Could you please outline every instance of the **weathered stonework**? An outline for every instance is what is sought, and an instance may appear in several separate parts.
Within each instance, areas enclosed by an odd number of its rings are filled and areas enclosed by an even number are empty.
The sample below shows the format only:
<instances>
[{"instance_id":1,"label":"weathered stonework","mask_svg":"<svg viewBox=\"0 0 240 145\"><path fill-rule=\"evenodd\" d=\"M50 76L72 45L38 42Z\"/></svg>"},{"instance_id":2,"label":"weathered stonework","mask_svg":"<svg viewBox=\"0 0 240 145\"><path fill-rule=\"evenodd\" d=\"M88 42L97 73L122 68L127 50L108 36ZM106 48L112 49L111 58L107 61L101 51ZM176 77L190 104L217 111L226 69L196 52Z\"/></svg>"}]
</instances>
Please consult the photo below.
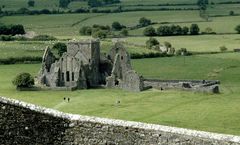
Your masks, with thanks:
<instances>
[{"instance_id":1,"label":"weathered stonework","mask_svg":"<svg viewBox=\"0 0 240 145\"><path fill-rule=\"evenodd\" d=\"M37 145L41 144L62 145L133 145L187 145L240 145L240 136L226 135L206 132L166 126L119 120L107 119L102 118L68 114L19 101L0 97L0 145Z\"/></svg>"},{"instance_id":2,"label":"weathered stonework","mask_svg":"<svg viewBox=\"0 0 240 145\"><path fill-rule=\"evenodd\" d=\"M120 43L116 43L114 47L111 49L109 55L108 53L108 57L113 63L113 67L112 71L111 76L107 77L106 83L107 82L106 86L109 88L121 88L126 90L138 92L143 90L144 89L143 78L136 73L132 68L130 61L130 56L127 52L123 45Z\"/></svg>"},{"instance_id":3,"label":"weathered stonework","mask_svg":"<svg viewBox=\"0 0 240 145\"><path fill-rule=\"evenodd\" d=\"M102 85L107 84L106 86L110 88L117 87L131 91L141 91L143 87L143 82L141 78L137 73L133 71L130 62L130 58L124 47L120 43L116 43L114 47L111 50L108 56L100 55L100 42L96 40L87 40L89 41L75 42L69 42L67 46L67 52L62 55L59 60L55 61L56 58L48 47L43 56L43 60L42 67L39 74L39 82L54 89L60 88L73 90L74 89L85 89ZM130 78L125 77L128 73L132 77ZM111 76L112 78L107 79Z\"/></svg>"},{"instance_id":4,"label":"weathered stonework","mask_svg":"<svg viewBox=\"0 0 240 145\"><path fill-rule=\"evenodd\" d=\"M215 80L178 80L167 80L149 79L144 79L144 87L149 88L149 87L153 87L153 88L161 90L170 89L175 89L191 91L207 93L219 93L219 86L220 82Z\"/></svg>"}]
</instances>

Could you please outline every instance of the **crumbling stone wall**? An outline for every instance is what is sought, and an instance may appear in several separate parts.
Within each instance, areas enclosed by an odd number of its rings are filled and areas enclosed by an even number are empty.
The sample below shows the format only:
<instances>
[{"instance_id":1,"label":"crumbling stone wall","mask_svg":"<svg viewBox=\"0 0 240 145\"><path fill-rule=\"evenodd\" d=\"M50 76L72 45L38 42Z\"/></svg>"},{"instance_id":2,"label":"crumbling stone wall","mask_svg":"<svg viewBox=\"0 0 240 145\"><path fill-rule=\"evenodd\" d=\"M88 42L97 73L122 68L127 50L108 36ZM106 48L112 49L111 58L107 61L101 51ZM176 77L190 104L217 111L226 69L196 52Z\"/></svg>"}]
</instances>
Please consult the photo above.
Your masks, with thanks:
<instances>
[{"instance_id":1,"label":"crumbling stone wall","mask_svg":"<svg viewBox=\"0 0 240 145\"><path fill-rule=\"evenodd\" d=\"M169 89L176 89L192 91L198 92L209 93L218 93L220 92L219 87L220 81L214 80L167 80L149 79L144 79L144 87L147 88L152 87L156 89L162 90Z\"/></svg>"},{"instance_id":2,"label":"crumbling stone wall","mask_svg":"<svg viewBox=\"0 0 240 145\"><path fill-rule=\"evenodd\" d=\"M7 145L9 144L14 145L35 145L39 144L74 145L124 145L151 145L159 144L174 145L187 145L191 144L212 145L240 145L240 137L236 136L219 134L205 132L165 126L142 123L101 118L67 114L54 110L41 107L15 100L0 97L0 144Z\"/></svg>"}]
</instances>

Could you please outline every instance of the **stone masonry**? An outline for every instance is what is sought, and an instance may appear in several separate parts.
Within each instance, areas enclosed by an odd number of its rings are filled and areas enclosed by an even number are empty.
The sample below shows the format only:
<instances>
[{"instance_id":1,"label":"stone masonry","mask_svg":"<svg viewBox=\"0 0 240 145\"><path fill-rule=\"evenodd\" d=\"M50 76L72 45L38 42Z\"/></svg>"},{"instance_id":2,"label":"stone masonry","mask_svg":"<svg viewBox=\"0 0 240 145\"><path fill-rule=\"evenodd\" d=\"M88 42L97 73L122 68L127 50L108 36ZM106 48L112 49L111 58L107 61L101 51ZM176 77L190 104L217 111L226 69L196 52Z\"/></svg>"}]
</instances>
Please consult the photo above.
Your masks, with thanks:
<instances>
[{"instance_id":1,"label":"stone masonry","mask_svg":"<svg viewBox=\"0 0 240 145\"><path fill-rule=\"evenodd\" d=\"M42 68L39 73L39 82L51 88L67 88L71 90L76 89L85 89L98 86L105 85L109 88L120 88L131 91L139 91L143 90L143 81L141 76L140 76L132 69L130 61L130 57L125 48L121 44L117 42L110 51L107 56L100 54L100 42L97 40L85 40L87 41L75 42L69 42L67 46L67 51L57 60L49 48L47 47L43 56Z\"/></svg>"},{"instance_id":2,"label":"stone masonry","mask_svg":"<svg viewBox=\"0 0 240 145\"><path fill-rule=\"evenodd\" d=\"M68 114L19 101L2 97L0 97L0 144L3 145L51 145L125 145L240 145L240 137L238 136L219 134L206 132L166 126L119 120L108 119L102 118Z\"/></svg>"}]
</instances>

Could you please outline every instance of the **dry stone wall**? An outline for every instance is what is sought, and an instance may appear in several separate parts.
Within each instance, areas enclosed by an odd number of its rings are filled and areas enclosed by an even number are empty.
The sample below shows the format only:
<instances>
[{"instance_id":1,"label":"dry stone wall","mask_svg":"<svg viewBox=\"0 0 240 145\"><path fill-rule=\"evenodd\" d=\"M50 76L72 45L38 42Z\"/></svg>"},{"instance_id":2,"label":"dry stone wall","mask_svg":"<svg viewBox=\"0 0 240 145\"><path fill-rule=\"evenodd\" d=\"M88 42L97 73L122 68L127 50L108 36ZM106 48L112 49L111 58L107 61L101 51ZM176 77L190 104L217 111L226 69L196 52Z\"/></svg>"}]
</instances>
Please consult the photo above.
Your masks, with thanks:
<instances>
[{"instance_id":1,"label":"dry stone wall","mask_svg":"<svg viewBox=\"0 0 240 145\"><path fill-rule=\"evenodd\" d=\"M67 114L54 110L41 107L15 100L0 97L0 145L35 145L42 144L46 145L50 144L63 145L133 145L153 145L157 144L172 145L178 144L185 145L194 144L209 145L207 144L216 145L240 145L240 136L225 135L205 132L165 126L142 123L127 121L108 119L93 117L69 114Z\"/></svg>"}]
</instances>

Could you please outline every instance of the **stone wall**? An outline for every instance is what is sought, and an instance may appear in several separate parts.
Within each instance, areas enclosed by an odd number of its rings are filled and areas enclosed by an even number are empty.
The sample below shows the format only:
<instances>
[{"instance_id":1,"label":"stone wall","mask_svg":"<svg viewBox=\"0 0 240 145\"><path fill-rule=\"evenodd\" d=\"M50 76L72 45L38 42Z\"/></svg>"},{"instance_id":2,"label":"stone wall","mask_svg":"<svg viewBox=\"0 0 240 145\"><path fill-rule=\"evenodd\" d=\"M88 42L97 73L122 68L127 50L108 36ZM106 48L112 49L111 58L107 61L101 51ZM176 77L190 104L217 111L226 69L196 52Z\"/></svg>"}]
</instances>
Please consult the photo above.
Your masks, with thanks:
<instances>
[{"instance_id":1,"label":"stone wall","mask_svg":"<svg viewBox=\"0 0 240 145\"><path fill-rule=\"evenodd\" d=\"M219 93L219 87L220 81L214 80L167 80L149 79L144 79L144 87L147 88L151 87L157 89L163 90L168 89L177 89L191 91L207 93Z\"/></svg>"},{"instance_id":2,"label":"stone wall","mask_svg":"<svg viewBox=\"0 0 240 145\"><path fill-rule=\"evenodd\" d=\"M93 145L132 145L130 144L140 145L171 144L169 145L179 144L184 145L186 144L225 145L229 144L234 145L240 145L240 136L225 135L205 132L165 126L118 120L108 119L101 118L67 114L54 110L41 107L15 100L0 97L0 144L8 145L9 144L14 145L43 144L84 145L90 144Z\"/></svg>"}]
</instances>

